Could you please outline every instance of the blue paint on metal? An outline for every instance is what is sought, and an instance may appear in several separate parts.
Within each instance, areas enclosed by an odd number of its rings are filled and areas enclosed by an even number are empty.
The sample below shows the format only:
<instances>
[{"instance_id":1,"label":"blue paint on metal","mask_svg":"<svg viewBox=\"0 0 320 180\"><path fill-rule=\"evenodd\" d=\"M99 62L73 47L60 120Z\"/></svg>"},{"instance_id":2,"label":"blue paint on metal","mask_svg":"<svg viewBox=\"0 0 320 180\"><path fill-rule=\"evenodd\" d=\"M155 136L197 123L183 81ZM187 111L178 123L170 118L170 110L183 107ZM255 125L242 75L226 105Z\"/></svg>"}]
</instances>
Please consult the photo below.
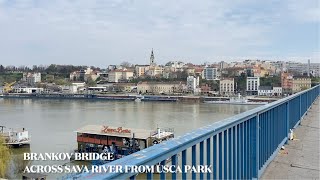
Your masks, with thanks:
<instances>
[{"instance_id":1,"label":"blue paint on metal","mask_svg":"<svg viewBox=\"0 0 320 180\"><path fill-rule=\"evenodd\" d=\"M177 163L177 155L173 155L172 158L172 165L174 166L173 169L174 172L172 174L172 180L176 180L177 178L177 173L175 172L177 168L176 169Z\"/></svg>"},{"instance_id":2,"label":"blue paint on metal","mask_svg":"<svg viewBox=\"0 0 320 180\"><path fill-rule=\"evenodd\" d=\"M195 147L200 143L200 153L203 153L203 142L207 141L206 146L207 164L213 164L213 178L218 179L226 178L233 179L246 179L259 178L267 166L277 154L282 145L287 141L289 130L298 125L301 120L306 114L311 105L319 95L320 85L312 88L263 106L248 111L196 130L179 137L151 147L102 166L123 165L121 166L130 165L154 165L160 162L164 163L166 159L176 157L176 155L182 152L182 168L186 165L187 159L187 149L192 147L194 153ZM120 173L113 173L97 174L83 173L71 179L135 179L136 172ZM213 138L213 162L210 161L210 156L211 138ZM192 164L197 164L195 155L192 155ZM148 173L146 178L153 179L152 173ZM182 179L187 179L187 174L182 172ZM200 155L200 164L203 164L203 156ZM172 174L172 179L176 179L176 174ZM163 174L159 174L161 179L165 178ZM211 179L211 175L207 173L208 179ZM172 159L173 165L178 163Z\"/></svg>"},{"instance_id":3,"label":"blue paint on metal","mask_svg":"<svg viewBox=\"0 0 320 180\"><path fill-rule=\"evenodd\" d=\"M200 142L200 153L199 151L200 155L200 165L204 165L204 142L202 142L204 141ZM200 179L202 180L204 177L204 175L202 171L200 174ZM207 152L211 152L209 151L207 150Z\"/></svg>"},{"instance_id":4,"label":"blue paint on metal","mask_svg":"<svg viewBox=\"0 0 320 180\"><path fill-rule=\"evenodd\" d=\"M213 164L212 162L213 168L213 179L217 179L217 162L218 164L217 159L217 150L218 152L217 147L217 135L213 136ZM207 177L207 179L210 179L210 175L208 172Z\"/></svg>"},{"instance_id":5,"label":"blue paint on metal","mask_svg":"<svg viewBox=\"0 0 320 180\"><path fill-rule=\"evenodd\" d=\"M286 128L287 134L286 132L287 138L290 132L289 124L290 118L290 114L289 109L290 105L289 102L290 104L289 100L286 104ZM288 137L286 143L287 145L288 143Z\"/></svg>"},{"instance_id":6,"label":"blue paint on metal","mask_svg":"<svg viewBox=\"0 0 320 180\"><path fill-rule=\"evenodd\" d=\"M250 144L252 145L252 155L251 160L252 158L252 165L251 163L252 169L252 173L249 177L258 178L258 171L260 166L259 159L259 158L260 136L259 131L260 133L259 118L260 114L257 114L257 115L254 122L253 120L252 127L251 140Z\"/></svg>"},{"instance_id":7,"label":"blue paint on metal","mask_svg":"<svg viewBox=\"0 0 320 180\"><path fill-rule=\"evenodd\" d=\"M236 172L237 174L237 150L236 141L237 143L236 138L236 127L233 127L232 130L232 155L231 159L232 163L232 172L231 170L232 175L230 179L236 179L237 175Z\"/></svg>"},{"instance_id":8,"label":"blue paint on metal","mask_svg":"<svg viewBox=\"0 0 320 180\"><path fill-rule=\"evenodd\" d=\"M228 179L227 175L228 163L227 159L228 151L227 147L228 145L228 138L227 134L228 136L227 131L229 130L227 130L222 133L224 133L223 138L223 146L224 144L223 149L223 166L222 164L223 168L223 179Z\"/></svg>"},{"instance_id":9,"label":"blue paint on metal","mask_svg":"<svg viewBox=\"0 0 320 180\"><path fill-rule=\"evenodd\" d=\"M237 178L235 179L241 179L241 161L242 163L241 158L241 135L240 126L239 124L236 126L237 130L237 161L236 159L237 163Z\"/></svg>"},{"instance_id":10,"label":"blue paint on metal","mask_svg":"<svg viewBox=\"0 0 320 180\"><path fill-rule=\"evenodd\" d=\"M195 167L196 165L196 145L192 146L192 166ZM192 179L195 180L196 179L196 175L195 171L192 171Z\"/></svg>"},{"instance_id":11,"label":"blue paint on metal","mask_svg":"<svg viewBox=\"0 0 320 180\"><path fill-rule=\"evenodd\" d=\"M149 180L153 179L153 173L149 172L151 173L147 173L147 180Z\"/></svg>"},{"instance_id":12,"label":"blue paint on metal","mask_svg":"<svg viewBox=\"0 0 320 180\"><path fill-rule=\"evenodd\" d=\"M228 179L233 179L232 176L232 151L233 150L232 143L232 128L230 129L228 129L228 145L227 147L228 151L228 155L227 160L228 164L227 175Z\"/></svg>"},{"instance_id":13,"label":"blue paint on metal","mask_svg":"<svg viewBox=\"0 0 320 180\"><path fill-rule=\"evenodd\" d=\"M218 156L219 159L218 166L219 169L218 170L219 179L222 179L223 173L222 168L223 170L223 150L222 139L223 135L222 137L223 132L221 133L219 133L218 140L219 144L218 142L219 147Z\"/></svg>"},{"instance_id":14,"label":"blue paint on metal","mask_svg":"<svg viewBox=\"0 0 320 180\"><path fill-rule=\"evenodd\" d=\"M162 160L164 161L161 161L160 165L161 163L161 169L160 178L161 180L165 180L166 178L166 174L163 169L163 166L166 165L166 160Z\"/></svg>"},{"instance_id":15,"label":"blue paint on metal","mask_svg":"<svg viewBox=\"0 0 320 180\"><path fill-rule=\"evenodd\" d=\"M209 165L212 163L210 162L211 156L210 157L211 152L210 147L211 147L210 143L210 139L209 137L206 141L207 151L206 149L207 154L206 152L207 158L207 164ZM209 173L207 173L207 179L210 179L211 174Z\"/></svg>"},{"instance_id":16,"label":"blue paint on metal","mask_svg":"<svg viewBox=\"0 0 320 180\"><path fill-rule=\"evenodd\" d=\"M187 179L187 175L185 171L187 170L185 168L186 164L186 156L187 158L186 153L187 155L186 150L183 150L182 153L182 169L183 167L182 174L182 179Z\"/></svg>"},{"instance_id":17,"label":"blue paint on metal","mask_svg":"<svg viewBox=\"0 0 320 180\"><path fill-rule=\"evenodd\" d=\"M243 178L246 179L247 179L247 175L248 167L247 168L248 160L248 146L247 148L248 142L247 143L248 137L248 130L247 125L250 120L243 122L243 147L244 151L243 156Z\"/></svg>"},{"instance_id":18,"label":"blue paint on metal","mask_svg":"<svg viewBox=\"0 0 320 180\"><path fill-rule=\"evenodd\" d=\"M244 145L245 144L244 141L244 122L240 124L240 140L241 154L240 152L241 157L240 164L241 162L241 166L240 173L241 171L240 179L244 179L245 160L245 156Z\"/></svg>"}]
</instances>

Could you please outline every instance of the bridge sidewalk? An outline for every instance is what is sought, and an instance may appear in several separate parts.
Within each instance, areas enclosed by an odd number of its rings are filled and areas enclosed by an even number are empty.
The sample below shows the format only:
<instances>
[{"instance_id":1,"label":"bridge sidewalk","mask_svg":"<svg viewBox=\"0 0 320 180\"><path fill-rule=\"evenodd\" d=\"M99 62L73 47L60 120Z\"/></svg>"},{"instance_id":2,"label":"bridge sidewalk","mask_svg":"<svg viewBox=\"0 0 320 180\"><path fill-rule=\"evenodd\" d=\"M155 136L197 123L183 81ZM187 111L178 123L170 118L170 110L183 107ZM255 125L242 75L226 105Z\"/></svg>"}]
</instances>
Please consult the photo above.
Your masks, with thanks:
<instances>
[{"instance_id":1,"label":"bridge sidewalk","mask_svg":"<svg viewBox=\"0 0 320 180\"><path fill-rule=\"evenodd\" d=\"M319 98L318 98L302 121L300 126L299 126L294 130L295 140L291 141L286 145L284 150L281 150L274 160L269 164L264 173L261 177L261 179L319 179L320 169L319 159L320 153L319 149L320 147L320 135L319 102Z\"/></svg>"}]
</instances>

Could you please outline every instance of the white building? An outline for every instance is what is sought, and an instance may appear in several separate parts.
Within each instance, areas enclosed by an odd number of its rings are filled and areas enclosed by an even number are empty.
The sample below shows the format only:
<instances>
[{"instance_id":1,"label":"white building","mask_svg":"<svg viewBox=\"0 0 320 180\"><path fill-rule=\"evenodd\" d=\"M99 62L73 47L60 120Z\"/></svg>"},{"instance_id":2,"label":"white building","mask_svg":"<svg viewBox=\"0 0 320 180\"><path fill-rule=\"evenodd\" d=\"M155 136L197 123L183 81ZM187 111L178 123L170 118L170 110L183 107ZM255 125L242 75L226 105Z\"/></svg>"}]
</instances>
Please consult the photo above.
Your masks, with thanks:
<instances>
[{"instance_id":1,"label":"white building","mask_svg":"<svg viewBox=\"0 0 320 180\"><path fill-rule=\"evenodd\" d=\"M124 81L128 80L133 77L133 71L125 69L115 69L117 70L110 71L108 75L109 80L107 81L110 82L118 82L122 80Z\"/></svg>"},{"instance_id":2,"label":"white building","mask_svg":"<svg viewBox=\"0 0 320 180\"><path fill-rule=\"evenodd\" d=\"M26 93L30 94L35 93L39 93L43 92L43 88L39 88L23 87L16 87L18 88L14 88L13 91L15 93Z\"/></svg>"},{"instance_id":3,"label":"white building","mask_svg":"<svg viewBox=\"0 0 320 180\"><path fill-rule=\"evenodd\" d=\"M221 79L220 82L220 94L223 95L233 95L234 93L234 78L223 78L225 79Z\"/></svg>"},{"instance_id":4,"label":"white building","mask_svg":"<svg viewBox=\"0 0 320 180\"><path fill-rule=\"evenodd\" d=\"M260 78L258 77L247 77L246 90L248 95L258 95L258 92L260 84Z\"/></svg>"},{"instance_id":5,"label":"white building","mask_svg":"<svg viewBox=\"0 0 320 180\"><path fill-rule=\"evenodd\" d=\"M164 94L168 94L183 93L186 89L185 87L186 85L180 82L166 82L168 83L162 82L141 82L137 84L137 91L140 93L145 93Z\"/></svg>"},{"instance_id":6,"label":"white building","mask_svg":"<svg viewBox=\"0 0 320 180\"><path fill-rule=\"evenodd\" d=\"M272 92L273 96L282 96L282 87L273 87L273 94Z\"/></svg>"},{"instance_id":7,"label":"white building","mask_svg":"<svg viewBox=\"0 0 320 180\"><path fill-rule=\"evenodd\" d=\"M315 77L320 77L320 63L306 63L292 62L288 62L286 63L287 69L291 72L297 72L301 74L308 73L308 70L310 74Z\"/></svg>"},{"instance_id":8,"label":"white building","mask_svg":"<svg viewBox=\"0 0 320 180\"><path fill-rule=\"evenodd\" d=\"M144 76L147 71L148 71L150 66L148 65L136 65L135 68L135 74L137 77Z\"/></svg>"},{"instance_id":9,"label":"white building","mask_svg":"<svg viewBox=\"0 0 320 180\"><path fill-rule=\"evenodd\" d=\"M207 67L203 69L202 77L207 80L218 80L219 78L219 76L217 68L209 67Z\"/></svg>"},{"instance_id":10,"label":"white building","mask_svg":"<svg viewBox=\"0 0 320 180\"><path fill-rule=\"evenodd\" d=\"M261 96L272 96L273 94L273 88L270 86L259 86L258 95Z\"/></svg>"},{"instance_id":11,"label":"white building","mask_svg":"<svg viewBox=\"0 0 320 180\"><path fill-rule=\"evenodd\" d=\"M190 92L195 92L195 91L199 86L199 77L189 76L187 78L187 90Z\"/></svg>"},{"instance_id":12,"label":"white building","mask_svg":"<svg viewBox=\"0 0 320 180\"><path fill-rule=\"evenodd\" d=\"M71 85L67 85L61 86L60 85L62 92L67 93L79 93L79 92L84 90L85 88L85 82L80 82L82 83L72 83Z\"/></svg>"},{"instance_id":13,"label":"white building","mask_svg":"<svg viewBox=\"0 0 320 180\"><path fill-rule=\"evenodd\" d=\"M31 85L35 85L36 83L41 82L41 73L24 73L23 76L22 80L26 82Z\"/></svg>"}]
</instances>

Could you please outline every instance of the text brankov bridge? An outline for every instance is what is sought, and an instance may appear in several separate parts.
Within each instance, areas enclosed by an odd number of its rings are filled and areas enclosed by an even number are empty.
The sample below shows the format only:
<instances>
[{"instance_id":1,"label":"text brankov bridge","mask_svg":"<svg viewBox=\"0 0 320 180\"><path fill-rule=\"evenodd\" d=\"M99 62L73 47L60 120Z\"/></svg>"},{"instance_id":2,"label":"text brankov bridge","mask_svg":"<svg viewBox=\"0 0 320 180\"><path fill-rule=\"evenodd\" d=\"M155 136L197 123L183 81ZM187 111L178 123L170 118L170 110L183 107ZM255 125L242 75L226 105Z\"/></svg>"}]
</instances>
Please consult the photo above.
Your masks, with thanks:
<instances>
[{"instance_id":1,"label":"text brankov bridge","mask_svg":"<svg viewBox=\"0 0 320 180\"><path fill-rule=\"evenodd\" d=\"M290 130L298 126L303 116L305 116L312 104L319 95L319 85L312 88L274 102L248 111L216 123L201 128L174 139L151 147L107 164L104 166L115 165L133 165L137 166L144 165L154 165L160 162L163 166L166 163L168 158L172 159L172 165L179 165L183 168L186 164L197 165L212 165L213 169L213 173L181 173L182 177L176 173L171 173L172 179L180 178L185 179L192 177L192 179L210 179L248 179L259 178L264 171L266 167L274 158L277 154L280 148L288 141L288 137ZM77 177L80 179L124 179L126 178L135 179L136 173L114 173L88 174L84 173ZM153 179L153 173L147 173L147 179ZM166 174L160 172L160 178L165 180ZM180 164L177 160L181 160Z\"/></svg>"}]
</instances>

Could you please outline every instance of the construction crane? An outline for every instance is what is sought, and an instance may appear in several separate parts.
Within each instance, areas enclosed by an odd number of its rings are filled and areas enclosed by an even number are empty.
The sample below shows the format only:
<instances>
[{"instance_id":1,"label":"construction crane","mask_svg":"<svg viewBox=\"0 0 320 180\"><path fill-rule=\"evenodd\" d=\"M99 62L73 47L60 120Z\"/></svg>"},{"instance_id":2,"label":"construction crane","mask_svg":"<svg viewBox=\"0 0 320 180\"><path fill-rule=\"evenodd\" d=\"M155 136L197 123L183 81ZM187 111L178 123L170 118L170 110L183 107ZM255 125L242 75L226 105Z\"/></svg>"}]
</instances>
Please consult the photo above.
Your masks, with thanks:
<instances>
[{"instance_id":1,"label":"construction crane","mask_svg":"<svg viewBox=\"0 0 320 180\"><path fill-rule=\"evenodd\" d=\"M16 81L9 83L5 82L4 85L4 89L3 87L4 93L8 93L12 91L13 90L12 86L17 82Z\"/></svg>"}]
</instances>

